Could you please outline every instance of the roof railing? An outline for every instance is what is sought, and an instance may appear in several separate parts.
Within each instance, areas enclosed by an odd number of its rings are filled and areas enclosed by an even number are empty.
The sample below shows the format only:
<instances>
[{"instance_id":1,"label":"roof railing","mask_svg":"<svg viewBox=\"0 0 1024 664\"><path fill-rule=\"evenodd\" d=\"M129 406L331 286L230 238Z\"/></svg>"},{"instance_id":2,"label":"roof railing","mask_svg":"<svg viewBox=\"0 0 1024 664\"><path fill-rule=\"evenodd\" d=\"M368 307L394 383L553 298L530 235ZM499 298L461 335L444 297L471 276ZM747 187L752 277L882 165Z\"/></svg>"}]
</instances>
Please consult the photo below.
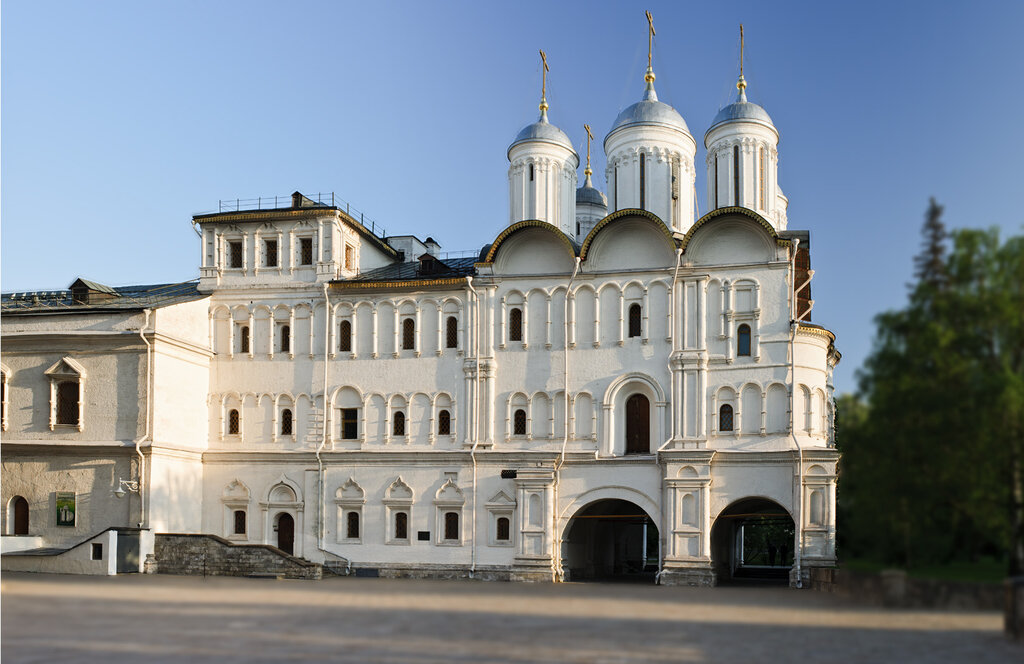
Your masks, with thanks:
<instances>
[{"instance_id":1,"label":"roof railing","mask_svg":"<svg viewBox=\"0 0 1024 664\"><path fill-rule=\"evenodd\" d=\"M302 194L303 203L301 207L333 207L343 210L348 216L357 221L374 235L382 239L386 237L386 229L344 200L332 192L322 192L314 194ZM207 211L198 214L206 214L245 211L288 209L293 209L293 194L282 196L272 196L243 199L239 198L218 200L218 207L216 211Z\"/></svg>"}]
</instances>

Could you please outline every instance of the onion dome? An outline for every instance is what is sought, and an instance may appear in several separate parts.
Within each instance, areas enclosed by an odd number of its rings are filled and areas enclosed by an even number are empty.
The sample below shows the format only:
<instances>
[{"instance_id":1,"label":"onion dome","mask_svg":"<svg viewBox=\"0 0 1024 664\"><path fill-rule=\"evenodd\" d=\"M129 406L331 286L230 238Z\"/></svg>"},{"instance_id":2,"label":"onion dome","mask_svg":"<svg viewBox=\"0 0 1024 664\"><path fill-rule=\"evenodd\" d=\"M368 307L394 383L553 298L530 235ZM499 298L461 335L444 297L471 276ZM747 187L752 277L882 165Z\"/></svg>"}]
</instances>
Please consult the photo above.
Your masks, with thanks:
<instances>
[{"instance_id":1,"label":"onion dome","mask_svg":"<svg viewBox=\"0 0 1024 664\"><path fill-rule=\"evenodd\" d=\"M617 117L608 136L619 130L627 127L648 125L661 126L689 133L688 127L681 115L671 106L659 101L654 86L654 76L653 71L649 66L645 76L646 84L645 93L642 100L624 109Z\"/></svg>"},{"instance_id":2,"label":"onion dome","mask_svg":"<svg viewBox=\"0 0 1024 664\"><path fill-rule=\"evenodd\" d=\"M524 127L518 134L508 149L509 154L516 145L527 142L543 142L560 146L575 152L573 145L568 136L561 130L548 122L547 113L547 104L542 101L540 117L538 121Z\"/></svg>"},{"instance_id":3,"label":"onion dome","mask_svg":"<svg viewBox=\"0 0 1024 664\"><path fill-rule=\"evenodd\" d=\"M585 171L585 181L584 185L576 190L576 199L577 205L586 204L601 206L607 208L607 197L599 190L592 185L590 168Z\"/></svg>"},{"instance_id":4,"label":"onion dome","mask_svg":"<svg viewBox=\"0 0 1024 664\"><path fill-rule=\"evenodd\" d=\"M720 124L737 121L758 123L775 130L774 125L768 113L760 106L747 100L745 93L746 82L741 74L737 84L738 94L735 102L722 108L713 119L709 132Z\"/></svg>"}]
</instances>

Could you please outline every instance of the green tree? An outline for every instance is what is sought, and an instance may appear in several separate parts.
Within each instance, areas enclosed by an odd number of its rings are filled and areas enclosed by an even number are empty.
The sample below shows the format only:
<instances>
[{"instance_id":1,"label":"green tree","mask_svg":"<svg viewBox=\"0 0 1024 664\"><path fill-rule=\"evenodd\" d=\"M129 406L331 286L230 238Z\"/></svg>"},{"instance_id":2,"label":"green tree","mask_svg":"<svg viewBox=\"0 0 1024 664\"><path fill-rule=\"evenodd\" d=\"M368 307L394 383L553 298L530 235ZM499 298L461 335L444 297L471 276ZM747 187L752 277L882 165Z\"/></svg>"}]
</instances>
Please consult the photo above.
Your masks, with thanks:
<instances>
[{"instance_id":1,"label":"green tree","mask_svg":"<svg viewBox=\"0 0 1024 664\"><path fill-rule=\"evenodd\" d=\"M917 282L912 287L907 308L878 315L874 348L859 376L859 395L839 398L838 407L838 440L843 453L840 507L844 526L842 544L848 553L912 567L919 564L975 559L980 555L1009 555L1011 574L1024 572L1024 486L1022 482L1022 447L1024 440L1024 238L1014 237L1001 244L997 230L962 230L952 233L952 248L947 252L940 208L933 200L926 215L923 250L915 259Z\"/></svg>"}]
</instances>

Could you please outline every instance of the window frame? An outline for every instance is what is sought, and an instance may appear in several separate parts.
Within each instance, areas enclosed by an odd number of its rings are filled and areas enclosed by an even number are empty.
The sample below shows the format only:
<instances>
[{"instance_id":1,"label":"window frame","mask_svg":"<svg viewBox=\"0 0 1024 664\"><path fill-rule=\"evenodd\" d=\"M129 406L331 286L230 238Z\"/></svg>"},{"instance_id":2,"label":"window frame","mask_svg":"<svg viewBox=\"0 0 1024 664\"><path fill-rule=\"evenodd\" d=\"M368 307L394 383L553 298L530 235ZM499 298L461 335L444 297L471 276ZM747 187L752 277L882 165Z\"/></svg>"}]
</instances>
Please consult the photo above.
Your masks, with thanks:
<instances>
[{"instance_id":1,"label":"window frame","mask_svg":"<svg viewBox=\"0 0 1024 664\"><path fill-rule=\"evenodd\" d=\"M241 437L241 413L239 408L230 408L225 419L225 437Z\"/></svg>"},{"instance_id":2,"label":"window frame","mask_svg":"<svg viewBox=\"0 0 1024 664\"><path fill-rule=\"evenodd\" d=\"M451 423L452 421L450 409L446 408L443 408L438 411L437 420L437 436L451 436L453 435Z\"/></svg>"},{"instance_id":3,"label":"window frame","mask_svg":"<svg viewBox=\"0 0 1024 664\"><path fill-rule=\"evenodd\" d=\"M280 268L279 252L280 242L278 237L266 238L263 240L264 248L264 256L263 267L273 269Z\"/></svg>"},{"instance_id":4,"label":"window frame","mask_svg":"<svg viewBox=\"0 0 1024 664\"><path fill-rule=\"evenodd\" d=\"M509 325L508 332L508 341L523 343L523 307L517 305L509 308L508 321Z\"/></svg>"},{"instance_id":5,"label":"window frame","mask_svg":"<svg viewBox=\"0 0 1024 664\"><path fill-rule=\"evenodd\" d=\"M407 417L404 411L400 409L396 409L392 414L391 421L391 438L404 438L407 436L408 426Z\"/></svg>"},{"instance_id":6,"label":"window frame","mask_svg":"<svg viewBox=\"0 0 1024 664\"><path fill-rule=\"evenodd\" d=\"M248 532L247 528L248 524L248 517L247 510L243 508L237 508L232 510L232 530L231 537L247 538ZM238 528L239 524L239 514L242 517L241 521L242 529L240 532Z\"/></svg>"},{"instance_id":7,"label":"window frame","mask_svg":"<svg viewBox=\"0 0 1024 664\"><path fill-rule=\"evenodd\" d=\"M227 262L226 269L233 270L245 270L245 243L243 238L233 238L231 239L226 239L227 249Z\"/></svg>"},{"instance_id":8,"label":"window frame","mask_svg":"<svg viewBox=\"0 0 1024 664\"><path fill-rule=\"evenodd\" d=\"M446 330L445 349L451 349L458 350L459 344L458 317L453 314L447 315L445 324Z\"/></svg>"},{"instance_id":9,"label":"window frame","mask_svg":"<svg viewBox=\"0 0 1024 664\"><path fill-rule=\"evenodd\" d=\"M736 431L735 422L735 410L730 403L724 403L719 405L718 414L718 426L717 431L720 433L733 433ZM726 416L728 416L729 427L724 429L723 424Z\"/></svg>"},{"instance_id":10,"label":"window frame","mask_svg":"<svg viewBox=\"0 0 1024 664\"><path fill-rule=\"evenodd\" d=\"M643 312L641 303L634 302L629 305L627 318L628 322L628 338L641 338L643 335Z\"/></svg>"},{"instance_id":11,"label":"window frame","mask_svg":"<svg viewBox=\"0 0 1024 664\"><path fill-rule=\"evenodd\" d=\"M352 333L353 325L351 319L345 318L339 322L338 335L338 352L353 353L352 338Z\"/></svg>"},{"instance_id":12,"label":"window frame","mask_svg":"<svg viewBox=\"0 0 1024 664\"><path fill-rule=\"evenodd\" d=\"M294 412L291 407L285 407L280 410L281 415L279 423L279 437L295 439L295 429ZM285 431L287 423L287 431Z\"/></svg>"},{"instance_id":13,"label":"window frame","mask_svg":"<svg viewBox=\"0 0 1024 664\"><path fill-rule=\"evenodd\" d=\"M517 437L526 438L529 430L528 415L525 408L515 408L513 412L513 417L512 436Z\"/></svg>"},{"instance_id":14,"label":"window frame","mask_svg":"<svg viewBox=\"0 0 1024 664\"><path fill-rule=\"evenodd\" d=\"M297 265L300 267L313 267L315 263L315 250L312 236L298 236L298 250ZM306 263L307 247L309 260Z\"/></svg>"},{"instance_id":15,"label":"window frame","mask_svg":"<svg viewBox=\"0 0 1024 664\"><path fill-rule=\"evenodd\" d=\"M752 357L752 333L751 326L745 322L737 326L736 351L736 357Z\"/></svg>"},{"instance_id":16,"label":"window frame","mask_svg":"<svg viewBox=\"0 0 1024 664\"><path fill-rule=\"evenodd\" d=\"M416 322L414 318L410 316L406 316L401 319L401 350L406 351L416 351Z\"/></svg>"},{"instance_id":17,"label":"window frame","mask_svg":"<svg viewBox=\"0 0 1024 664\"><path fill-rule=\"evenodd\" d=\"M339 435L341 440L359 440L359 408L339 408ZM349 424L353 427L354 435L350 436L346 435L346 425ZM345 415L350 412L351 416L350 418Z\"/></svg>"},{"instance_id":18,"label":"window frame","mask_svg":"<svg viewBox=\"0 0 1024 664\"><path fill-rule=\"evenodd\" d=\"M80 432L84 430L85 414L85 400L84 396L86 377L86 372L84 367L68 355L60 359L44 372L50 382L50 403L49 426L50 431L75 429ZM77 383L77 422L58 422L60 410L60 385L69 383Z\"/></svg>"}]
</instances>

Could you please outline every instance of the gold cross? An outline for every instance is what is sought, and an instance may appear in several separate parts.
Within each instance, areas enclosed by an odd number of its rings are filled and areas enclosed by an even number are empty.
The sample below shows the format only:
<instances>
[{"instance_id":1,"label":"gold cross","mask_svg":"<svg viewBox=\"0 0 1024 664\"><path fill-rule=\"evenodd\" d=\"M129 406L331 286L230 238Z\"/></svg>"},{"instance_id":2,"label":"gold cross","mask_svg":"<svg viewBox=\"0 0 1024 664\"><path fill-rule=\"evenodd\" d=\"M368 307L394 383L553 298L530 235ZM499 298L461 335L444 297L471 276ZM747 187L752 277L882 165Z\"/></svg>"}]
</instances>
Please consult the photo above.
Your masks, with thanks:
<instances>
[{"instance_id":1,"label":"gold cross","mask_svg":"<svg viewBox=\"0 0 1024 664\"><path fill-rule=\"evenodd\" d=\"M744 30L742 22L740 25L741 46L740 61L740 76L743 77L743 70L744 48Z\"/></svg>"},{"instance_id":2,"label":"gold cross","mask_svg":"<svg viewBox=\"0 0 1024 664\"><path fill-rule=\"evenodd\" d=\"M646 11L646 17L648 21L649 25L649 41L648 64L650 69L652 62L652 48L653 36L655 36L655 29L653 23L653 17L650 11Z\"/></svg>"},{"instance_id":3,"label":"gold cross","mask_svg":"<svg viewBox=\"0 0 1024 664\"><path fill-rule=\"evenodd\" d=\"M586 168L585 173L589 174L591 169L590 168L591 144L592 139L593 141L593 135L589 124L583 124L588 138L587 145L587 164Z\"/></svg>"},{"instance_id":4,"label":"gold cross","mask_svg":"<svg viewBox=\"0 0 1024 664\"><path fill-rule=\"evenodd\" d=\"M543 70L542 71L542 99L546 97L546 74L549 70L546 59L546 55L543 50L539 50L542 61Z\"/></svg>"}]
</instances>

